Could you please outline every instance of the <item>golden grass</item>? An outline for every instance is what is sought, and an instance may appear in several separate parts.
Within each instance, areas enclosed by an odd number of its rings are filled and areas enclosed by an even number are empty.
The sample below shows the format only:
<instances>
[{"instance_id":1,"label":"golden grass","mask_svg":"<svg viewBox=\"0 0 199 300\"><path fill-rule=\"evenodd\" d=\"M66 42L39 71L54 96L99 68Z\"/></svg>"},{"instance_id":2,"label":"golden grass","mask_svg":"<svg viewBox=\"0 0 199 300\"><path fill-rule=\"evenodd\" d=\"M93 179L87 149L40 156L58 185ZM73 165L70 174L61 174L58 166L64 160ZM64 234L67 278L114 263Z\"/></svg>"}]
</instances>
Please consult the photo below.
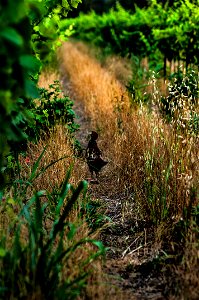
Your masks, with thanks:
<instances>
[{"instance_id":1,"label":"golden grass","mask_svg":"<svg viewBox=\"0 0 199 300\"><path fill-rule=\"evenodd\" d=\"M198 172L196 167L198 159L198 142L196 138L182 138L176 130L165 124L157 113L149 114L146 109L136 109L130 110L128 94L122 84L116 80L114 74L101 67L99 63L87 53L84 46L84 51L70 43L64 43L59 54L61 63L65 73L67 73L73 88L76 99L83 102L86 109L86 113L90 116L92 128L98 129L101 135L101 146L106 155L112 163L112 172L117 174L114 184L131 192L136 190L138 198L138 203L143 203L147 201L142 182L146 181L154 186L167 185L167 207L176 206L175 213L181 213L185 203L188 204L189 200L188 189L197 182ZM165 180L165 174L169 172L169 178Z\"/></svg>"},{"instance_id":2,"label":"golden grass","mask_svg":"<svg viewBox=\"0 0 199 300\"><path fill-rule=\"evenodd\" d=\"M77 185L79 181L83 179L84 174L85 170L85 164L77 159L74 154L73 148L67 131L65 127L58 124L51 134L50 137L45 140L40 140L36 145L31 143L28 147L27 156L31 161L26 165L26 160L27 159L23 158L24 162L23 164L24 168L24 172L26 172L30 174L34 163L40 155L45 146L46 150L43 157L41 161L41 167L44 168L51 164L51 163L61 159L61 160L54 164L48 169L35 181L34 186L34 190L47 190L51 191L52 187L59 186L64 179L70 166L74 165L71 180L71 184ZM76 164L78 164L79 172L75 172Z\"/></svg>"},{"instance_id":3,"label":"golden grass","mask_svg":"<svg viewBox=\"0 0 199 300\"><path fill-rule=\"evenodd\" d=\"M59 59L61 63L62 75L66 74L70 82L75 100L84 104L85 110L91 121L91 130L97 130L100 134L100 147L110 162L107 168L107 185L101 188L112 194L120 191L126 195L127 200L125 208L128 212L128 201L135 201L136 207L137 219L153 221L158 226L157 230L158 234L155 245L160 243L172 221L177 222L183 215L183 209L197 203L198 173L199 147L197 137L179 133L176 128L166 124L160 117L158 113L149 114L146 108L131 108L129 96L122 83L128 78L127 68L122 66L121 61L112 58L102 67L84 46L65 43L59 51ZM34 182L28 191L29 197L34 191L43 190L51 192L63 182L70 164L74 166L70 182L76 186L87 175L87 167L84 161L75 157L67 131L63 126L56 126L49 138L41 140L37 145L29 144L27 154L28 160L21 156L22 176L27 178L43 149L47 145L45 153L41 161L42 168L62 157L66 157L52 166ZM100 261L91 263L92 275L89 280L86 292L81 298L100 299L107 299L108 295L115 293L103 282L107 279L103 277ZM186 263L177 272L182 272L184 280L188 283L195 285L196 275L193 271L191 265L196 266L197 262L192 256L197 254L195 244L196 238L191 232L189 236L192 240L187 241L185 256ZM78 267L95 248L88 243L83 250L78 249L71 258L62 275L74 278L78 273ZM79 214L81 207L81 199L70 215L69 220L75 223L78 228L76 240L89 236L89 230L84 216L79 219ZM61 75L51 72L46 72L41 74L38 86L46 88ZM3 222L3 231L11 218L11 214ZM112 299L123 299L123 293L114 295ZM152 96L157 102L157 95L151 87ZM164 209L168 213L164 218ZM134 215L136 213L131 211L127 213ZM160 221L164 221L167 225L163 225ZM97 238L97 233L91 237ZM46 227L51 225L50 220Z\"/></svg>"},{"instance_id":4,"label":"golden grass","mask_svg":"<svg viewBox=\"0 0 199 300\"><path fill-rule=\"evenodd\" d=\"M128 84L128 83L132 76L132 70L131 61L126 58L122 58L117 56L113 56L113 55L107 57L104 63L104 67L108 70L111 75L113 76L120 82L124 85Z\"/></svg>"},{"instance_id":5,"label":"golden grass","mask_svg":"<svg viewBox=\"0 0 199 300\"><path fill-rule=\"evenodd\" d=\"M136 219L147 220L156 224L158 233L154 246L161 243L165 237L167 230L182 218L185 208L189 212L190 208L198 203L199 153L199 142L198 137L191 134L186 130L180 131L175 124L169 126L161 117L157 110L150 114L145 107L136 108L130 108L130 101L129 96L123 85L115 77L117 71L107 63L108 70L102 67L95 58L90 56L90 51L68 42L63 45L59 53L59 59L62 66L62 73L66 74L72 87L74 98L85 105L86 113L91 118L91 130L97 130L100 134L100 146L103 152L110 162L106 172L107 183L102 188L113 194L119 191L126 194L127 200L136 202ZM164 81L159 81L159 87L155 86L155 82L151 82L150 92L153 103L160 101L160 89L166 93ZM135 215L134 210L130 214Z\"/></svg>"},{"instance_id":6,"label":"golden grass","mask_svg":"<svg viewBox=\"0 0 199 300\"><path fill-rule=\"evenodd\" d=\"M51 83L52 85L55 80L59 80L59 76L58 72L54 71L56 70L50 71L51 70L46 70L42 72L39 77L38 83L38 87L43 88L49 89L49 86Z\"/></svg>"},{"instance_id":7,"label":"golden grass","mask_svg":"<svg viewBox=\"0 0 199 300\"><path fill-rule=\"evenodd\" d=\"M114 112L116 103L121 106L128 103L128 101L124 101L127 96L125 90L121 84L116 80L114 76L111 76L109 72L102 68L100 64L93 58L90 58L88 54L80 52L80 50L69 43L65 43L62 47L59 54L62 63L62 67L65 73L67 73L72 84L77 100L83 101L85 105L86 112L91 118L92 126L96 127L99 126L103 129L107 128L107 124L112 126L112 118L114 118ZM65 56L65 53L70 54Z\"/></svg>"}]
</instances>

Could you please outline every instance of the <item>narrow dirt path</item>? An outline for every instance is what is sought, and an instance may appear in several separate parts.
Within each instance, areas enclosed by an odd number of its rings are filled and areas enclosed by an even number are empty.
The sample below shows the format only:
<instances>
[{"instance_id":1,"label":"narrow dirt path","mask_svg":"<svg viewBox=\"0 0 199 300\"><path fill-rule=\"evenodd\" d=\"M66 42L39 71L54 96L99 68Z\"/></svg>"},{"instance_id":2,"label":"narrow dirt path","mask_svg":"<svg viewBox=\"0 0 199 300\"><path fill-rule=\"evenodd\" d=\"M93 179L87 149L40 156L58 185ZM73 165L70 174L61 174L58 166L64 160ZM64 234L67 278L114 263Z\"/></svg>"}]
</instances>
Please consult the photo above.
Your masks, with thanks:
<instances>
[{"instance_id":1,"label":"narrow dirt path","mask_svg":"<svg viewBox=\"0 0 199 300\"><path fill-rule=\"evenodd\" d=\"M110 169L114 166L110 161L109 166L102 173L99 185L89 185L89 192L92 198L97 199L105 205L106 209L105 213L108 217L110 221L110 225L102 233L101 238L105 246L109 248L103 270L106 274L111 293L108 297L115 299L141 299L139 300L152 299L156 300L167 299L163 296L164 284L164 279L159 271L155 268L151 262L155 255L152 250L149 238L144 228L146 224L140 224L138 219L128 212L136 209L133 202L128 203L128 211L126 207L126 195L121 191L112 189L114 177ZM74 101L74 109L79 118L75 121L80 125L80 129L76 137L84 148L86 147L88 134L93 128L95 121L89 116L85 101L83 100L78 92L77 88L71 80L70 70L67 69L67 63L61 65L62 83L64 88L64 92ZM80 58L76 54L76 61ZM70 57L70 52L66 54ZM74 50L71 46L70 51ZM80 61L75 64L83 63Z\"/></svg>"}]
</instances>

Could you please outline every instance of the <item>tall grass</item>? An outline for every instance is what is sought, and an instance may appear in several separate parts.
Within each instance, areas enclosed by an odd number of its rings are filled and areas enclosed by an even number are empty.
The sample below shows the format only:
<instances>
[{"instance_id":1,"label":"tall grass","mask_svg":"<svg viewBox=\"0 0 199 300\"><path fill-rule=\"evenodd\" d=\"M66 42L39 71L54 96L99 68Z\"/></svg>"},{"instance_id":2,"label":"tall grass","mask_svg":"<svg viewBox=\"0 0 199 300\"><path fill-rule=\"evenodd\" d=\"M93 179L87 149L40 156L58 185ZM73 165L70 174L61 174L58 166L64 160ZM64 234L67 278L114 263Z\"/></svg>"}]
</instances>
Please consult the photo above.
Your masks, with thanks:
<instances>
[{"instance_id":1,"label":"tall grass","mask_svg":"<svg viewBox=\"0 0 199 300\"><path fill-rule=\"evenodd\" d=\"M180 131L174 126L169 125L161 118L160 114L155 112L150 114L145 107L130 109L129 96L124 87L110 73L103 69L99 63L80 50L69 43L63 45L61 56L63 64L71 82L77 99L84 102L93 126L101 132L102 146L109 157L113 164L112 171L117 173L117 181L121 187L130 192L136 192L136 197L138 197L138 203L145 203L145 207L152 207L157 199L157 207L161 201L163 203L159 206L170 208L174 215L182 212L185 203L189 202L188 189L196 184L197 178L198 141L197 137L182 136ZM151 96L157 98L156 88L152 88L155 94ZM158 212L156 217L161 219ZM152 194L156 200L151 199ZM67 50L67 56L63 55Z\"/></svg>"},{"instance_id":2,"label":"tall grass","mask_svg":"<svg viewBox=\"0 0 199 300\"><path fill-rule=\"evenodd\" d=\"M114 112L116 108L116 104L119 103L122 105L128 105L128 101L124 99L127 99L127 95L122 85L108 72L100 66L94 58L90 58L86 53L82 52L69 43L65 43L61 49L60 54L62 58L62 67L64 71L68 76L75 92L77 100L84 101L85 105L86 112L91 118L92 125L96 127L103 127L103 132L107 124L112 125L112 120L115 116ZM71 54L68 56L63 54L67 52ZM101 120L105 121L104 124ZM78 60L76 59L78 56Z\"/></svg>"},{"instance_id":3,"label":"tall grass","mask_svg":"<svg viewBox=\"0 0 199 300\"><path fill-rule=\"evenodd\" d=\"M47 137L42 139L36 144L29 143L26 156L20 155L14 181L0 196L0 212L2 217L0 223L0 231L1 235L0 242L0 299L63 299L63 297L70 299L98 296L101 292L101 286L96 292L96 284L102 281L100 258L104 253L104 246L96 240L99 232L90 230L86 208L90 200L87 194L87 184L84 180L85 166L82 162L78 161L74 153L73 144L67 130L63 125L58 125ZM40 79L40 86L48 86L51 80L57 79L55 74L45 74Z\"/></svg>"},{"instance_id":4,"label":"tall grass","mask_svg":"<svg viewBox=\"0 0 199 300\"><path fill-rule=\"evenodd\" d=\"M110 160L107 170L109 192L113 194L119 191L126 195L126 203L135 203L135 211L130 212L135 217L152 225L156 232L156 238L162 247L177 254L178 250L182 255L187 240L195 236L191 230L193 209L198 205L198 175L199 143L197 134L191 134L186 125L183 130L179 126L175 126L179 119L176 110L175 119L169 124L163 119L158 108L154 105L154 109L151 114L145 106L134 106L130 108L131 100L123 85L117 80L113 74L102 67L95 59L90 57L90 53L70 43L65 43L59 54L63 69L71 83L76 99L83 102L86 109L86 113L90 116L92 127L100 132L102 142L100 146ZM152 102L161 107L161 92L152 80L151 93ZM195 250L199 247L195 239ZM177 236L177 227L181 233ZM194 261L194 268L198 267ZM181 107L181 111L186 108Z\"/></svg>"}]
</instances>

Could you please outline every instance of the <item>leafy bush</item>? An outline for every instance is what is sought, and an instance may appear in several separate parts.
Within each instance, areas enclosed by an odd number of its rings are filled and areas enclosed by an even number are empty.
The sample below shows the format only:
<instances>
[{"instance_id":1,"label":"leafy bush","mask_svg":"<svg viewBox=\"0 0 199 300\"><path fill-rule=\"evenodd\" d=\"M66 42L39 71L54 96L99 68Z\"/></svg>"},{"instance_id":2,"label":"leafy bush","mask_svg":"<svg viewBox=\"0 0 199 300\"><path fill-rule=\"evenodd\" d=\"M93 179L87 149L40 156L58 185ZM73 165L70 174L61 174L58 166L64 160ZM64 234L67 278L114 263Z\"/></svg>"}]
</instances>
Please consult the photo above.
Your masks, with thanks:
<instances>
[{"instance_id":1,"label":"leafy bush","mask_svg":"<svg viewBox=\"0 0 199 300\"><path fill-rule=\"evenodd\" d=\"M54 81L54 83L50 85L48 90L44 88L39 89L40 96L39 100L33 101L33 106L31 110L34 116L34 126L32 126L26 130L30 138L38 139L42 132L49 133L51 129L53 129L57 124L61 124L66 125L68 130L71 134L75 132L80 126L74 122L75 117L76 117L75 113L72 108L73 107L73 103L67 96L61 95L62 91L60 90L59 81Z\"/></svg>"},{"instance_id":2,"label":"leafy bush","mask_svg":"<svg viewBox=\"0 0 199 300\"><path fill-rule=\"evenodd\" d=\"M57 124L61 124L67 127L67 131L71 137L71 141L74 145L74 149L77 154L81 152L81 146L78 140L73 137L73 133L78 130L79 126L74 120L76 116L72 108L73 107L73 103L68 97L63 95L60 89L59 81L54 81L54 83L50 85L48 90L44 88L40 88L38 91L41 98L31 101L30 105L26 111L19 111L17 115L13 119L14 124L24 132L24 137L23 141L9 141L8 143L10 147L10 153L4 157L4 166L1 168L0 173L6 175L7 180L15 177L15 174L18 169L18 154L26 151L28 142L38 142L39 139L48 137ZM24 105L25 101L20 97L17 102L18 104L18 109Z\"/></svg>"},{"instance_id":3,"label":"leafy bush","mask_svg":"<svg viewBox=\"0 0 199 300\"><path fill-rule=\"evenodd\" d=\"M124 56L133 53L134 55L141 56L148 54L148 44L146 36L152 39L151 32L149 25L145 22L147 17L142 14L142 10L137 8L137 13L139 16L136 15L124 10L119 4L116 11L112 10L108 13L101 16L98 15L93 12L88 15L81 15L75 19L68 19L62 22L63 30L71 25L72 25L74 31L73 36L81 39L85 41L90 42L95 45L104 48L108 53L112 52L119 53Z\"/></svg>"},{"instance_id":4,"label":"leafy bush","mask_svg":"<svg viewBox=\"0 0 199 300\"><path fill-rule=\"evenodd\" d=\"M42 1L36 0L16 0L14 4L12 0L0 2L0 41L1 45L0 54L0 79L1 83L0 92L0 126L1 130L0 147L0 169L3 165L5 156L9 151L11 145L11 147L17 143L21 143L28 138L24 131L24 125L32 123L32 114L27 110L31 105L31 99L36 99L39 95L36 85L40 69L42 64L41 59L45 60L46 56L60 45L61 41L65 39L70 34L70 30L60 33L59 26L61 16L77 6L79 2L78 0L70 1L61 1L54 0L50 1L46 0ZM4 183L4 178L0 171L0 183Z\"/></svg>"},{"instance_id":5,"label":"leafy bush","mask_svg":"<svg viewBox=\"0 0 199 300\"><path fill-rule=\"evenodd\" d=\"M0 54L0 61L1 65L0 72L0 79L1 83L0 94L0 126L1 130L0 149L0 168L3 161L3 157L9 149L7 141L20 142L26 137L24 133L18 125L17 120L18 118L27 117L28 113L26 107L29 103L28 97L38 96L34 83L30 80L30 76L34 76L39 70L40 65L36 58L31 55L30 41L31 37L31 29L30 22L27 15L27 9L22 0L15 1L15 8L14 10L12 1L4 1L4 5L0 3L0 41L1 45ZM22 106L18 98L22 96L27 97ZM0 172L0 182L3 182L3 178Z\"/></svg>"},{"instance_id":6,"label":"leafy bush","mask_svg":"<svg viewBox=\"0 0 199 300\"><path fill-rule=\"evenodd\" d=\"M115 10L112 10L100 16L93 12L87 15L80 14L80 16L74 19L66 19L62 24L64 30L70 26L73 26L73 37L84 40L104 49L105 51L118 53L123 56L131 55L132 54L141 57L149 57L151 65L155 68L157 64L161 63L162 67L166 59L170 60L180 60L186 62L187 66L192 63L198 65L198 33L199 29L198 22L198 8L197 4L187 0L180 3L176 2L173 7L166 6L154 0L151 5L146 9L135 8L135 13L127 11L118 4Z\"/></svg>"}]
</instances>

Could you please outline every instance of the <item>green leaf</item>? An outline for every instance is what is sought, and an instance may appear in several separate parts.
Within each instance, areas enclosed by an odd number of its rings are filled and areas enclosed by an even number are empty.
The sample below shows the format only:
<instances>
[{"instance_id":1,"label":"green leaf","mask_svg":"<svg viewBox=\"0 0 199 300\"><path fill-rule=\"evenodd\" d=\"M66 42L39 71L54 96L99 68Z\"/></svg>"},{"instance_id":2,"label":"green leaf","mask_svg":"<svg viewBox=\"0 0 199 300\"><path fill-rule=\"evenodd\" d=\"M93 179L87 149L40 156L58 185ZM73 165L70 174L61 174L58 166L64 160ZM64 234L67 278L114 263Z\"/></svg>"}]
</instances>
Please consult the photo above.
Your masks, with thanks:
<instances>
[{"instance_id":1,"label":"green leaf","mask_svg":"<svg viewBox=\"0 0 199 300\"><path fill-rule=\"evenodd\" d=\"M68 199L67 203L63 210L62 214L59 219L57 223L56 221L53 228L52 237L52 239L54 239L59 231L62 231L65 225L65 220L70 212L74 204L77 200L80 195L80 193L85 192L87 188L87 182L85 181L81 181L78 186L77 188L72 191L72 195L70 199ZM65 188L62 188L62 191L60 197L63 198L64 198L65 194Z\"/></svg>"},{"instance_id":2,"label":"green leaf","mask_svg":"<svg viewBox=\"0 0 199 300\"><path fill-rule=\"evenodd\" d=\"M76 0L72 0L71 3L71 4L73 8L77 8L80 1L81 2L83 1Z\"/></svg>"},{"instance_id":3,"label":"green leaf","mask_svg":"<svg viewBox=\"0 0 199 300\"><path fill-rule=\"evenodd\" d=\"M32 172L29 179L30 182L35 178L36 174L37 171L41 160L46 150L46 148L45 146L42 152L37 160L34 164L33 167Z\"/></svg>"},{"instance_id":4,"label":"green leaf","mask_svg":"<svg viewBox=\"0 0 199 300\"><path fill-rule=\"evenodd\" d=\"M72 166L71 165L67 173L64 181L62 185L62 187L58 200L58 204L57 209L55 210L59 209L57 210L60 211L60 205L62 204L59 204L60 203L63 203L64 200L71 186L70 187L69 181L71 174L72 170Z\"/></svg>"},{"instance_id":5,"label":"green leaf","mask_svg":"<svg viewBox=\"0 0 199 300\"><path fill-rule=\"evenodd\" d=\"M9 198L7 201L7 203L14 205L16 204L13 198Z\"/></svg>"},{"instance_id":6,"label":"green leaf","mask_svg":"<svg viewBox=\"0 0 199 300\"><path fill-rule=\"evenodd\" d=\"M33 81L29 79L26 79L25 82L25 87L26 97L36 99L34 98L39 98L39 94L38 89Z\"/></svg>"},{"instance_id":7,"label":"green leaf","mask_svg":"<svg viewBox=\"0 0 199 300\"><path fill-rule=\"evenodd\" d=\"M66 195L70 189L71 185L67 183L65 187L65 196L63 197L59 197L58 199L58 203L56 207L56 215L59 216L60 212L62 206Z\"/></svg>"},{"instance_id":8,"label":"green leaf","mask_svg":"<svg viewBox=\"0 0 199 300\"><path fill-rule=\"evenodd\" d=\"M6 254L6 250L4 248L0 248L0 257L4 257Z\"/></svg>"},{"instance_id":9,"label":"green leaf","mask_svg":"<svg viewBox=\"0 0 199 300\"><path fill-rule=\"evenodd\" d=\"M15 232L15 236L13 248L14 256L16 259L21 258L22 248L22 246L20 240L20 225L19 225Z\"/></svg>"},{"instance_id":10,"label":"green leaf","mask_svg":"<svg viewBox=\"0 0 199 300\"><path fill-rule=\"evenodd\" d=\"M38 73L41 66L41 62L35 57L31 55L21 55L19 59L20 63L20 65L28 70L32 71L34 73Z\"/></svg>"},{"instance_id":11,"label":"green leaf","mask_svg":"<svg viewBox=\"0 0 199 300\"><path fill-rule=\"evenodd\" d=\"M23 39L21 35L13 28L12 27L8 27L4 29L0 34L0 36L1 36L10 42L20 47L23 46Z\"/></svg>"},{"instance_id":12,"label":"green leaf","mask_svg":"<svg viewBox=\"0 0 199 300\"><path fill-rule=\"evenodd\" d=\"M67 235L67 238L70 240L72 240L74 237L77 231L77 230L74 224L70 223L69 222L69 226L70 230Z\"/></svg>"},{"instance_id":13,"label":"green leaf","mask_svg":"<svg viewBox=\"0 0 199 300\"><path fill-rule=\"evenodd\" d=\"M101 250L104 249L104 246L102 242L97 240L94 240L91 242Z\"/></svg>"}]
</instances>

